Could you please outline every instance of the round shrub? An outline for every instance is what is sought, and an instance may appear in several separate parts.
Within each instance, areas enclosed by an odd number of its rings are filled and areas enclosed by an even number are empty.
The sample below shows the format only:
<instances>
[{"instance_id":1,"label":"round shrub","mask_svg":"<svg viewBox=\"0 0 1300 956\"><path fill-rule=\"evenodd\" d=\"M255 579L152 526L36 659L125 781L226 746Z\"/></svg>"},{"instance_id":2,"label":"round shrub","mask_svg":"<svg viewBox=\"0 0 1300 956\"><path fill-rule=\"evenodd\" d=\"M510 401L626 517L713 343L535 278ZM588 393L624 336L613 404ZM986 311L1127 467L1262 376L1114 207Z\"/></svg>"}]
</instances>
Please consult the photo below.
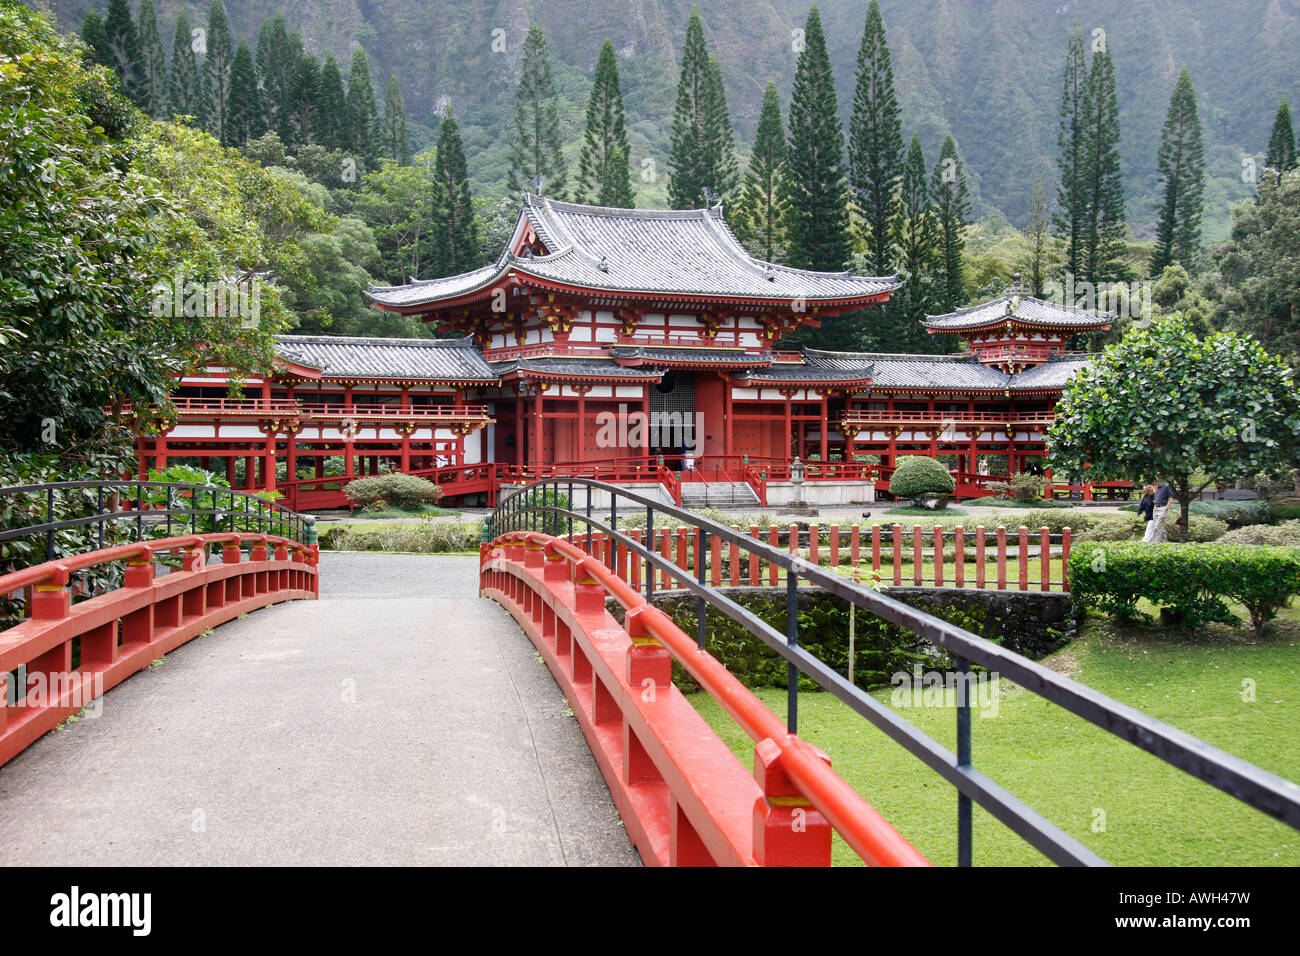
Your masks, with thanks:
<instances>
[{"instance_id":1,"label":"round shrub","mask_svg":"<svg viewBox=\"0 0 1300 956\"><path fill-rule=\"evenodd\" d=\"M1253 525L1230 530L1219 539L1219 543L1226 544L1300 548L1300 520L1290 520L1274 526L1262 525Z\"/></svg>"},{"instance_id":2,"label":"round shrub","mask_svg":"<svg viewBox=\"0 0 1300 956\"><path fill-rule=\"evenodd\" d=\"M955 480L946 467L936 459L924 456L900 456L897 462L897 466L891 477L888 490L896 498L916 499L926 495L951 495L955 490Z\"/></svg>"},{"instance_id":3,"label":"round shrub","mask_svg":"<svg viewBox=\"0 0 1300 956\"><path fill-rule=\"evenodd\" d=\"M434 503L442 497L443 491L439 486L423 478L397 473L384 475L371 476L355 479L344 486L343 491L350 501L363 505L381 501L398 508L415 509L426 503Z\"/></svg>"}]
</instances>

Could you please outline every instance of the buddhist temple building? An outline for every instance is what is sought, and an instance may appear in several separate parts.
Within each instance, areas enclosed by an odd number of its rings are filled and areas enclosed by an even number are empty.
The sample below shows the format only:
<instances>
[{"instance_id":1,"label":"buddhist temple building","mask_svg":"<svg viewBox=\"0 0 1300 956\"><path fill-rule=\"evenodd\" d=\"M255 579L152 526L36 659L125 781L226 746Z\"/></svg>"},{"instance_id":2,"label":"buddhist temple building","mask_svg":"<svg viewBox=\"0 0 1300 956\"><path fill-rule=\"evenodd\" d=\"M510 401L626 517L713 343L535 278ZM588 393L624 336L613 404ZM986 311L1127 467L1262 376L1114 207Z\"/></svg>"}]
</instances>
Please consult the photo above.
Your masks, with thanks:
<instances>
[{"instance_id":1,"label":"buddhist temple building","mask_svg":"<svg viewBox=\"0 0 1300 956\"><path fill-rule=\"evenodd\" d=\"M281 336L273 374L244 384L250 397L229 398L227 378L218 367L178 381L174 419L141 424L140 473L176 458L194 459L245 487L280 490L293 508L344 506L341 486L353 477L396 470L435 479L452 500L492 502L500 488L545 475L580 475L656 487L674 501L782 505L799 496L810 504L865 503L884 488L898 454L928 454L947 460L963 495L984 494L988 459L998 461L1004 474L1036 467L1061 389L1088 357L1066 351L1074 333L1108 328L1113 316L1063 307L1028 296L1017 282L1001 299L926 319L928 331L960 335L967 350L952 356L851 353L779 348L783 335L883 304L900 285L897 277L808 271L756 260L743 249L716 208L676 211L609 209L525 194L514 232L494 263L466 273L369 291L378 308L421 319L447 338L417 339ZM795 460L806 481L796 488Z\"/></svg>"}]
</instances>

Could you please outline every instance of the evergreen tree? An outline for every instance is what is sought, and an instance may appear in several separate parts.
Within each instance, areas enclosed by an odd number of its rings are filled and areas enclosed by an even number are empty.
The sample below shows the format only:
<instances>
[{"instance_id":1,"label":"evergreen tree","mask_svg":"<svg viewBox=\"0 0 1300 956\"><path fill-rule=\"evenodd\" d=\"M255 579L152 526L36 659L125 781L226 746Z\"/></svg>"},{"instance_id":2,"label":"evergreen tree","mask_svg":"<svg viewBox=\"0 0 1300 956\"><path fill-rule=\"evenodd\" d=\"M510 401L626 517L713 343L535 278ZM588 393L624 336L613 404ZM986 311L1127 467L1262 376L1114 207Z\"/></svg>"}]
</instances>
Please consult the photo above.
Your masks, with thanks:
<instances>
[{"instance_id":1,"label":"evergreen tree","mask_svg":"<svg viewBox=\"0 0 1300 956\"><path fill-rule=\"evenodd\" d=\"M1283 173L1296 168L1296 144L1287 100L1283 99L1278 109L1270 137L1264 166L1276 170L1277 181L1280 184Z\"/></svg>"},{"instance_id":2,"label":"evergreen tree","mask_svg":"<svg viewBox=\"0 0 1300 956\"><path fill-rule=\"evenodd\" d=\"M347 136L346 97L338 64L332 52L329 52L321 68L317 90L318 98L315 110L316 118L313 142L332 150L345 148L345 140Z\"/></svg>"},{"instance_id":3,"label":"evergreen tree","mask_svg":"<svg viewBox=\"0 0 1300 956\"><path fill-rule=\"evenodd\" d=\"M95 62L111 68L111 62L108 51L108 40L103 20L93 9L85 17L80 35L82 40L88 46L90 58Z\"/></svg>"},{"instance_id":4,"label":"evergreen tree","mask_svg":"<svg viewBox=\"0 0 1300 956\"><path fill-rule=\"evenodd\" d=\"M764 93L755 143L740 195L728 219L736 235L756 257L769 262L780 261L785 257L785 221L787 202L785 178L787 157L787 146L777 91L774 83L769 81Z\"/></svg>"},{"instance_id":5,"label":"evergreen tree","mask_svg":"<svg viewBox=\"0 0 1300 956\"><path fill-rule=\"evenodd\" d=\"M611 42L607 39L602 46L597 63L592 90L586 110L584 140L580 155L576 200L610 207L632 208L634 200L629 163L629 149L626 132L624 108L614 50Z\"/></svg>"},{"instance_id":6,"label":"evergreen tree","mask_svg":"<svg viewBox=\"0 0 1300 956\"><path fill-rule=\"evenodd\" d=\"M467 174L467 166L456 122L449 107L441 123L437 144L433 186L433 268L439 277L467 271L477 265L478 243L476 226Z\"/></svg>"},{"instance_id":7,"label":"evergreen tree","mask_svg":"<svg viewBox=\"0 0 1300 956\"><path fill-rule=\"evenodd\" d=\"M939 159L933 170L930 189L934 207L934 218L938 236L939 270L940 277L937 286L937 305L939 313L951 311L963 305L966 300L963 259L966 226L970 212L970 203L965 172L954 138L950 135L944 139Z\"/></svg>"},{"instance_id":8,"label":"evergreen tree","mask_svg":"<svg viewBox=\"0 0 1300 956\"><path fill-rule=\"evenodd\" d=\"M208 132L223 145L229 145L228 127L229 123L231 84L234 50L228 25L226 10L222 0L212 0L209 10L206 38L206 51L203 62L206 127Z\"/></svg>"},{"instance_id":9,"label":"evergreen tree","mask_svg":"<svg viewBox=\"0 0 1300 956\"><path fill-rule=\"evenodd\" d=\"M786 179L788 212L789 264L798 268L835 271L843 269L850 258L851 248L847 190L843 168L843 135L837 111L833 79L818 10L814 4L805 25L805 47L797 59L789 117L788 172Z\"/></svg>"},{"instance_id":10,"label":"evergreen tree","mask_svg":"<svg viewBox=\"0 0 1300 956\"><path fill-rule=\"evenodd\" d=\"M673 122L669 168L668 199L673 208L696 208L705 204L705 190L710 189L719 197L725 197L736 187L738 178L733 137L719 64L708 54L701 18L693 5L687 29Z\"/></svg>"},{"instance_id":11,"label":"evergreen tree","mask_svg":"<svg viewBox=\"0 0 1300 956\"><path fill-rule=\"evenodd\" d=\"M1042 180L1036 180L1029 203L1028 219L1023 235L1023 256L1019 259L1020 269L1027 279L1030 295L1039 298L1043 296L1055 263L1056 241L1051 232L1050 210Z\"/></svg>"},{"instance_id":12,"label":"evergreen tree","mask_svg":"<svg viewBox=\"0 0 1300 956\"><path fill-rule=\"evenodd\" d=\"M204 101L202 77L187 16L182 10L178 15L173 42L171 64L168 76L168 89L169 109L172 115L193 117L200 127L204 126Z\"/></svg>"},{"instance_id":13,"label":"evergreen tree","mask_svg":"<svg viewBox=\"0 0 1300 956\"><path fill-rule=\"evenodd\" d=\"M352 56L347 92L344 135L340 147L356 156L367 167L373 167L379 155L379 120L368 58L363 48L358 46ZM398 98L400 107L400 88Z\"/></svg>"},{"instance_id":14,"label":"evergreen tree","mask_svg":"<svg viewBox=\"0 0 1300 956\"><path fill-rule=\"evenodd\" d=\"M1118 104L1112 58L1107 47L1093 53L1086 92L1084 112L1087 213L1085 232L1084 279L1095 284L1120 279L1118 260L1125 252L1125 226L1123 184L1118 146L1120 138Z\"/></svg>"},{"instance_id":15,"label":"evergreen tree","mask_svg":"<svg viewBox=\"0 0 1300 956\"><path fill-rule=\"evenodd\" d=\"M544 35L540 27L532 26L524 40L520 79L515 97L514 137L510 149L510 166L507 183L511 192L517 192L540 174L546 194L559 199L564 198L567 175L566 164L563 156L557 93L552 76L550 60Z\"/></svg>"},{"instance_id":16,"label":"evergreen tree","mask_svg":"<svg viewBox=\"0 0 1300 956\"><path fill-rule=\"evenodd\" d=\"M1067 54L1058 138L1060 153L1058 160L1059 178L1058 205L1060 210L1056 223L1065 242L1065 272L1078 280L1083 278L1084 266L1085 227L1087 219L1087 163L1085 155L1085 123L1084 108L1088 79L1083 37L1076 20L1070 37Z\"/></svg>"},{"instance_id":17,"label":"evergreen tree","mask_svg":"<svg viewBox=\"0 0 1300 956\"><path fill-rule=\"evenodd\" d=\"M290 34L281 15L263 21L259 30L256 48L256 65L262 88L266 128L275 132L286 145L291 144L294 111L293 102L293 75L301 50L301 41L297 34Z\"/></svg>"},{"instance_id":18,"label":"evergreen tree","mask_svg":"<svg viewBox=\"0 0 1300 956\"><path fill-rule=\"evenodd\" d=\"M857 76L848 144L849 178L856 207L863 220L862 229L867 248L869 266L879 276L890 272L891 223L894 216L895 195L903 162L900 110L894 90L892 68L878 0L871 0L857 60Z\"/></svg>"},{"instance_id":19,"label":"evergreen tree","mask_svg":"<svg viewBox=\"0 0 1300 956\"><path fill-rule=\"evenodd\" d=\"M157 119L167 118L168 112L167 61L152 0L141 0L138 14L142 64L143 68L142 84L143 108L148 114Z\"/></svg>"},{"instance_id":20,"label":"evergreen tree","mask_svg":"<svg viewBox=\"0 0 1300 956\"><path fill-rule=\"evenodd\" d=\"M1158 154L1158 167L1163 187L1163 199L1158 218L1156 247L1152 255L1151 275L1158 278L1169 264L1177 262L1190 272L1199 246L1204 182L1204 162L1202 136L1194 90L1188 69L1184 68L1178 77L1170 102Z\"/></svg>"},{"instance_id":21,"label":"evergreen tree","mask_svg":"<svg viewBox=\"0 0 1300 956\"><path fill-rule=\"evenodd\" d=\"M927 172L919 134L914 134L903 166L899 195L891 228L895 257L904 274L903 286L889 299L883 319L874 331L877 347L900 352L931 352L945 349L944 343L924 330L922 323L927 313L949 311L941 307L944 290L938 277L942 267L939 231L929 189Z\"/></svg>"},{"instance_id":22,"label":"evergreen tree","mask_svg":"<svg viewBox=\"0 0 1300 956\"><path fill-rule=\"evenodd\" d=\"M316 143L321 121L317 113L320 104L321 70L315 56L305 51L297 56L290 79L289 102L289 129L290 137L286 142L286 146L292 145L296 146Z\"/></svg>"},{"instance_id":23,"label":"evergreen tree","mask_svg":"<svg viewBox=\"0 0 1300 956\"><path fill-rule=\"evenodd\" d=\"M265 112L259 87L252 54L246 44L241 41L236 51L232 66L230 109L228 132L230 145L242 146L249 140L265 134Z\"/></svg>"},{"instance_id":24,"label":"evergreen tree","mask_svg":"<svg viewBox=\"0 0 1300 956\"><path fill-rule=\"evenodd\" d=\"M107 65L116 72L124 93L138 106L144 109L144 80L145 66L138 32L126 0L109 0L104 22L104 30L107 43L106 54L109 61Z\"/></svg>"},{"instance_id":25,"label":"evergreen tree","mask_svg":"<svg viewBox=\"0 0 1300 956\"><path fill-rule=\"evenodd\" d=\"M387 88L380 146L383 157L394 161L401 165L408 165L411 160L406 128L406 119L400 83L395 75L390 77Z\"/></svg>"}]
</instances>

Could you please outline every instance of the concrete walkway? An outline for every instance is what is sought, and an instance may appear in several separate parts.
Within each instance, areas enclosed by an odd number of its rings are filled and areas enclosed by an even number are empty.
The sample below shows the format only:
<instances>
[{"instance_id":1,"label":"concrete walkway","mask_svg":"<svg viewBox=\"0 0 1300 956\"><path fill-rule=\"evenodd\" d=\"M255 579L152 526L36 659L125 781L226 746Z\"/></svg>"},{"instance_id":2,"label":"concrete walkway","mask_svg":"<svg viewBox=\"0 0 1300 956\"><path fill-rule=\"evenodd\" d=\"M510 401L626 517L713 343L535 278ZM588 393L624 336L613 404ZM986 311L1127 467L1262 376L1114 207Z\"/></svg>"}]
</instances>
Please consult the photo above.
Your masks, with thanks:
<instances>
[{"instance_id":1,"label":"concrete walkway","mask_svg":"<svg viewBox=\"0 0 1300 956\"><path fill-rule=\"evenodd\" d=\"M598 769L552 677L514 621L495 604L477 597L477 558L322 553L322 598L263 609L194 640L104 695L101 717L86 717L41 739L0 770L0 839L5 865L639 865Z\"/></svg>"}]
</instances>

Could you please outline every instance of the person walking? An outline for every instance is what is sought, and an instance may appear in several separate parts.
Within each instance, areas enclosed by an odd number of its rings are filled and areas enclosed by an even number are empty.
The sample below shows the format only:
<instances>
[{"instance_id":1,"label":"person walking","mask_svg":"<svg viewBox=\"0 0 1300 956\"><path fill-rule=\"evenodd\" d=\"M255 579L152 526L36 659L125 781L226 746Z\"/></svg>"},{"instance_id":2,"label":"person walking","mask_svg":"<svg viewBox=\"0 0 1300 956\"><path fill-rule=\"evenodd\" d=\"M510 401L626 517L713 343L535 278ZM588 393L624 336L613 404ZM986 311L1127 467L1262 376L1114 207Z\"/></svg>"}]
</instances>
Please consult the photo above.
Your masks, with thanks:
<instances>
[{"instance_id":1,"label":"person walking","mask_svg":"<svg viewBox=\"0 0 1300 956\"><path fill-rule=\"evenodd\" d=\"M1148 483L1143 490L1143 496L1140 501L1137 511L1139 516L1143 518L1148 527L1153 516L1154 502L1154 485Z\"/></svg>"},{"instance_id":2,"label":"person walking","mask_svg":"<svg viewBox=\"0 0 1300 956\"><path fill-rule=\"evenodd\" d=\"M1168 541L1166 526L1167 515L1172 497L1172 489L1166 480L1159 479L1156 484L1153 497L1152 519L1148 525L1143 540L1149 543L1159 543Z\"/></svg>"}]
</instances>

